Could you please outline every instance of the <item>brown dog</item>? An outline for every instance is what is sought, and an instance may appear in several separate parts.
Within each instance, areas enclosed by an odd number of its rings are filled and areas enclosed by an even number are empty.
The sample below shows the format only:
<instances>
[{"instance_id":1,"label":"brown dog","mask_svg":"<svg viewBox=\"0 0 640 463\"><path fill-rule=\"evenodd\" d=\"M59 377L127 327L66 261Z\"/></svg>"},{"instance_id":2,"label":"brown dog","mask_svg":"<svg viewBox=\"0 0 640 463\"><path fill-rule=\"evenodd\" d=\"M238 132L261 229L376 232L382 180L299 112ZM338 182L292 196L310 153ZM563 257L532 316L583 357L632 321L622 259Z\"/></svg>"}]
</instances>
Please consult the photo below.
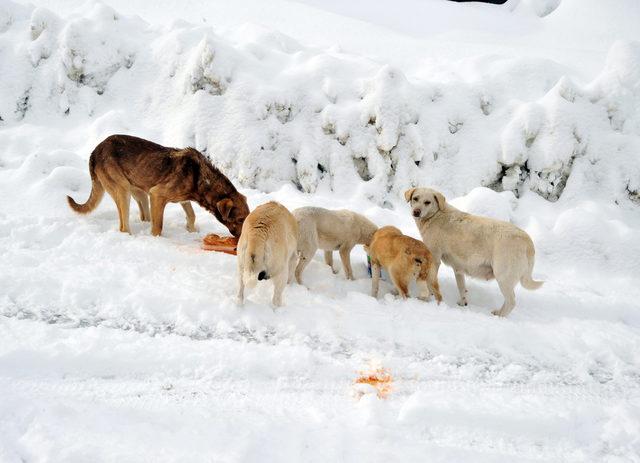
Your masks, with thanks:
<instances>
[{"instance_id":1,"label":"brown dog","mask_svg":"<svg viewBox=\"0 0 640 463\"><path fill-rule=\"evenodd\" d=\"M372 270L372 296L377 298L381 266L386 269L401 297L405 300L409 295L409 283L415 279L420 290L420 299L429 300L430 293L434 294L439 305L442 299L437 278L437 268L427 247L420 241L405 235L398 228L391 226L385 226L375 232L368 251L371 258Z\"/></svg>"},{"instance_id":2,"label":"brown dog","mask_svg":"<svg viewBox=\"0 0 640 463\"><path fill-rule=\"evenodd\" d=\"M187 230L195 231L195 214L189 201L195 201L214 215L237 238L240 234L244 220L249 213L246 197L239 193L233 185L204 155L192 148L181 149L165 147L143 139L126 135L110 135L93 150L89 162L89 168L92 181L92 190L88 201L81 205L67 195L68 202L72 209L79 213L89 213L97 207L106 189L117 205L120 222L120 231L129 233L129 206L131 195L135 198L140 210L141 221L152 221L152 234L157 237L162 231L164 207L170 202L180 202L187 216Z\"/></svg>"}]
</instances>

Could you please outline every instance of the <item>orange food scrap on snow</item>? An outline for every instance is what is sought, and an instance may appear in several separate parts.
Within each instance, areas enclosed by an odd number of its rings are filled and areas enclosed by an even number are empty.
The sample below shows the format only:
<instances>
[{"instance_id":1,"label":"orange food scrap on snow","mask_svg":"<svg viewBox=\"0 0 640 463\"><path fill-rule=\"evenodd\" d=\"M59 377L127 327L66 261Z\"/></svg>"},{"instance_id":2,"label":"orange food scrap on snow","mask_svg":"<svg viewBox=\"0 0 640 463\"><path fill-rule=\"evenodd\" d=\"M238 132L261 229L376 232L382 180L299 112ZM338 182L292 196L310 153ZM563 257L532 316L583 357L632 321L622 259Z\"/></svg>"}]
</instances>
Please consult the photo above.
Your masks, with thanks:
<instances>
[{"instance_id":1,"label":"orange food scrap on snow","mask_svg":"<svg viewBox=\"0 0 640 463\"><path fill-rule=\"evenodd\" d=\"M237 253L237 247L238 239L232 236L228 236L222 237L216 234L207 234L203 239L203 243L202 248L205 250L209 250L227 253L229 254L236 255Z\"/></svg>"},{"instance_id":2,"label":"orange food scrap on snow","mask_svg":"<svg viewBox=\"0 0 640 463\"><path fill-rule=\"evenodd\" d=\"M374 388L378 397L383 399L387 397L392 390L393 377L391 375L385 368L377 368L376 370L365 372L359 372L359 376L355 381L355 385L367 385ZM359 389L359 396L364 395L365 391Z\"/></svg>"}]
</instances>

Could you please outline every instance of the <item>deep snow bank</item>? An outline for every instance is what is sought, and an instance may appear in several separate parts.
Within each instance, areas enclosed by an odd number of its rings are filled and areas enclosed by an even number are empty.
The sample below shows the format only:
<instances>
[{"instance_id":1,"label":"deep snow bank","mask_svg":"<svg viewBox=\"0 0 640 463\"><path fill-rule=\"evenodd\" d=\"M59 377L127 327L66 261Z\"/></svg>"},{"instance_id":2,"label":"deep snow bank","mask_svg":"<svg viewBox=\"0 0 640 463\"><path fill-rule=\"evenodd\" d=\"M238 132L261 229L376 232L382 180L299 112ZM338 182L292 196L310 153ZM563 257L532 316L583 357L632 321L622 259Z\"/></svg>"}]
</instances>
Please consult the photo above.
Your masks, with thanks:
<instances>
[{"instance_id":1,"label":"deep snow bank","mask_svg":"<svg viewBox=\"0 0 640 463\"><path fill-rule=\"evenodd\" d=\"M344 195L362 194L379 203L397 197L406 186L435 184L449 194L461 195L480 185L519 194L528 189L553 202L565 193L571 199L598 196L617 202L638 198L640 183L640 43L619 41L610 50L603 71L590 82L580 84L569 76L571 71L551 61L487 56L468 60L444 72L422 72L420 78L408 78L401 69L338 51L306 48L289 37L258 26L246 26L231 40L220 37L212 29L178 21L167 27L153 27L137 17L125 16L98 2L64 19L47 10L5 2L0 7L0 56L4 84L0 88L0 128L20 124L73 126L75 121L92 120L85 151L77 154L84 159L99 140L112 132L136 133L172 145L191 145L208 154L222 170L246 187L270 191L289 181L305 193L327 188ZM68 173L57 180L62 188L76 190L86 176L82 163L74 162ZM544 19L567 18L578 3L566 1ZM12 165L22 160L25 154L8 148L4 161ZM517 14L528 4L510 4Z\"/></svg>"}]
</instances>

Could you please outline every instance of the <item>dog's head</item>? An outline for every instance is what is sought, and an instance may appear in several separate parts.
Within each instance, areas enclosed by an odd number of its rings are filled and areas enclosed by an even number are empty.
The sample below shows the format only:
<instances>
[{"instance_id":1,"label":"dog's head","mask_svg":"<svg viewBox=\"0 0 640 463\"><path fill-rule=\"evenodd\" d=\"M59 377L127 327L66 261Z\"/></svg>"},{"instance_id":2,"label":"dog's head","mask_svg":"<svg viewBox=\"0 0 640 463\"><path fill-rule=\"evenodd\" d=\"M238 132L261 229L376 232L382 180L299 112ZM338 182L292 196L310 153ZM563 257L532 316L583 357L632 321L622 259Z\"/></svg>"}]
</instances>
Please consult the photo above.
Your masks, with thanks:
<instances>
[{"instance_id":1,"label":"dog's head","mask_svg":"<svg viewBox=\"0 0 640 463\"><path fill-rule=\"evenodd\" d=\"M219 220L226 226L233 236L239 237L241 233L243 224L250 211L245 196L237 192L227 198L217 201L216 208L220 215Z\"/></svg>"},{"instance_id":2,"label":"dog's head","mask_svg":"<svg viewBox=\"0 0 640 463\"><path fill-rule=\"evenodd\" d=\"M405 191L405 198L412 210L412 214L415 219L422 218L430 218L439 210L444 210L446 203L445 197L438 191L428 188L413 188Z\"/></svg>"}]
</instances>

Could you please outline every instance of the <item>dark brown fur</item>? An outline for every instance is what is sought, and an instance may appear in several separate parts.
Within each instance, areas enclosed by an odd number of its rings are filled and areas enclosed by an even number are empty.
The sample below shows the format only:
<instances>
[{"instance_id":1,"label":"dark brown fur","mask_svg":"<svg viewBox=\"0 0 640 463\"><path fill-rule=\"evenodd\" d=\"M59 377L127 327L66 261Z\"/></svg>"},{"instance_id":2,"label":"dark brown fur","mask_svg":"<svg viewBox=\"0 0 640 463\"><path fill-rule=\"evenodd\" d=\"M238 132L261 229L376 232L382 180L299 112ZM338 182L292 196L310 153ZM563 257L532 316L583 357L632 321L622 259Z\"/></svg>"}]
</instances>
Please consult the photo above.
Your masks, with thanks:
<instances>
[{"instance_id":1,"label":"dark brown fur","mask_svg":"<svg viewBox=\"0 0 640 463\"><path fill-rule=\"evenodd\" d=\"M88 213L97 207L106 189L117 204L120 221L120 231L129 232L129 206L131 195L139 205L141 221L152 221L152 235L161 235L164 209L168 202L180 202L187 216L187 230L195 231L195 215L189 201L195 201L214 215L236 237L240 235L244 220L249 213L246 197L239 193L233 185L204 155L192 148L181 149L165 147L143 139L126 135L110 135L93 150L89 162L89 169L92 181L91 195L85 204L78 204L70 196L66 197L72 209L79 213Z\"/></svg>"}]
</instances>

